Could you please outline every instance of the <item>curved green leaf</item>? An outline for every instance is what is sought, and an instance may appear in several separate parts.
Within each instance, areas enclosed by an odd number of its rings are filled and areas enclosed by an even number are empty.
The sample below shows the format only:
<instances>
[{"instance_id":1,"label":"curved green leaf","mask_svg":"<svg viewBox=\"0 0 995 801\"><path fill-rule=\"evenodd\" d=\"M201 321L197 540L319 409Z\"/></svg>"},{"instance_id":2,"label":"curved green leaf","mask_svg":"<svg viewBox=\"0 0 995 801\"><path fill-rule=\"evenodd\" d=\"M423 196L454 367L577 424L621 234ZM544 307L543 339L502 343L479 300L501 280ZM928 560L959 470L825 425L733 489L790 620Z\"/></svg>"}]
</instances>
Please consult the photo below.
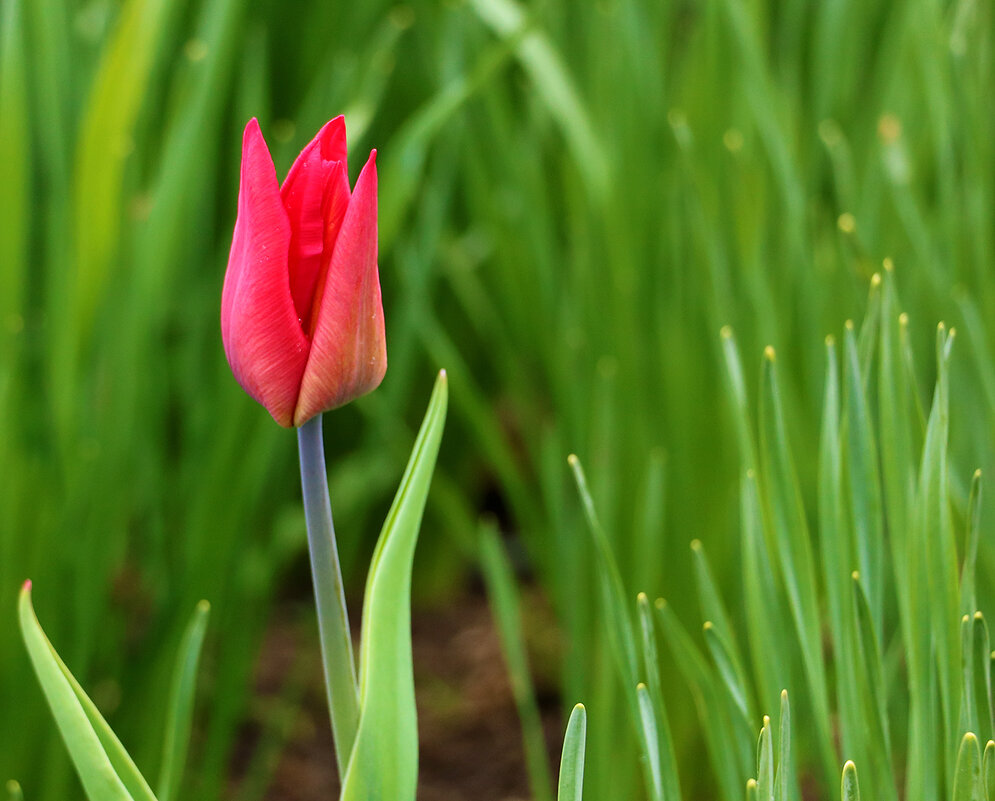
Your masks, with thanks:
<instances>
[{"instance_id":1,"label":"curved green leaf","mask_svg":"<svg viewBox=\"0 0 995 801\"><path fill-rule=\"evenodd\" d=\"M210 603L202 600L198 604L184 633L179 651L174 673L164 740L162 763L158 786L158 801L171 801L182 778L190 736L193 712L197 670L210 610Z\"/></svg>"},{"instance_id":2,"label":"curved green leaf","mask_svg":"<svg viewBox=\"0 0 995 801\"><path fill-rule=\"evenodd\" d=\"M410 630L410 591L412 562L419 529L442 434L447 405L447 375L441 371L408 464L374 552L365 592L360 660L360 722L341 792L341 801L413 801L416 792L418 747Z\"/></svg>"},{"instance_id":3,"label":"curved green leaf","mask_svg":"<svg viewBox=\"0 0 995 801\"><path fill-rule=\"evenodd\" d=\"M19 620L23 638L34 669L89 801L135 801L119 774L121 763L114 764L105 749L107 745L106 735L116 739L93 706L78 687L45 635L35 615L31 602L31 582L26 582L21 591L18 608ZM107 732L99 735L94 724L94 713ZM123 754L129 764L131 759ZM155 799L149 792L148 798Z\"/></svg>"}]
</instances>

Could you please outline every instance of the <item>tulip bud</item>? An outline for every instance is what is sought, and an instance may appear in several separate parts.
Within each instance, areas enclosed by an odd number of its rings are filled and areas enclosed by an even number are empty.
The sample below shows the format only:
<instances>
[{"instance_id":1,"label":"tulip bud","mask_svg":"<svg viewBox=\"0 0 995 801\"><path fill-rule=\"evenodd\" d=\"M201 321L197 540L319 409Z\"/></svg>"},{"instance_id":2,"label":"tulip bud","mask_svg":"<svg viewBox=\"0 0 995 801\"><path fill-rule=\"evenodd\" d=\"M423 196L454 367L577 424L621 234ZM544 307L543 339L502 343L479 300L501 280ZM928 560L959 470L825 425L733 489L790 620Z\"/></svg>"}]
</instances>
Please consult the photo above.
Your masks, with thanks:
<instances>
[{"instance_id":1,"label":"tulip bud","mask_svg":"<svg viewBox=\"0 0 995 801\"><path fill-rule=\"evenodd\" d=\"M284 427L297 427L321 412L334 409L378 387L386 369L384 322L377 263L377 178L373 150L351 193L348 180L344 118L340 116L327 123L297 157L281 187L256 118L249 121L244 133L237 217L222 295L221 328L226 357L238 383Z\"/></svg>"}]
</instances>

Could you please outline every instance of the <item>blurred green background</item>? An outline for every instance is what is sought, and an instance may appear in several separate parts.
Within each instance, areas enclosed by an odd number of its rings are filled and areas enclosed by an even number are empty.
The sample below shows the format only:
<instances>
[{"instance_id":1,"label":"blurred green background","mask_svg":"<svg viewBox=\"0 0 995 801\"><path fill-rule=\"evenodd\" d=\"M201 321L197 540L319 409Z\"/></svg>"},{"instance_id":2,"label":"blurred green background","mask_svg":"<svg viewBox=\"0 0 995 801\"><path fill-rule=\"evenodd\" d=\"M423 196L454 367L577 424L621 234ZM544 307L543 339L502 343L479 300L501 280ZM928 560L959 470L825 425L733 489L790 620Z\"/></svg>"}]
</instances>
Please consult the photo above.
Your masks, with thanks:
<instances>
[{"instance_id":1,"label":"blurred green background","mask_svg":"<svg viewBox=\"0 0 995 801\"><path fill-rule=\"evenodd\" d=\"M924 396L933 378L933 326L942 318L962 330L952 376L954 486L963 490L974 467L991 467L995 415L994 331L995 123L992 7L983 0L596 0L460 0L410 3L229 0L0 0L0 699L0 778L18 777L29 799L53 801L76 794L70 769L16 633L15 596L22 579L32 577L38 614L55 644L142 765L154 774L172 654L197 599L214 607L187 793L198 798L252 798L268 777L246 789L227 780L253 689L251 675L277 600L307 615L305 540L293 438L238 389L223 358L218 324L220 291L235 212L241 129L257 115L281 175L321 124L339 112L347 115L353 179L370 147L380 150L381 268L391 367L380 391L325 419L333 502L345 564L356 590L439 366L450 371L451 413L419 551L415 589L424 601L441 602L473 575L480 515L495 516L526 579L547 599L557 622L559 704L585 700L590 710L589 797L637 798L642 791L595 596L593 557L565 457L580 454L629 590L667 596L679 615L692 621L689 540L702 539L721 575L737 575L738 461L718 329L731 324L751 370L773 344L806 500L812 498L823 376L823 337L862 315L871 276L890 257L910 323ZM709 790L692 766L702 757L691 702L675 681L670 707L688 798ZM992 548L982 538L982 573L991 574Z\"/></svg>"}]
</instances>

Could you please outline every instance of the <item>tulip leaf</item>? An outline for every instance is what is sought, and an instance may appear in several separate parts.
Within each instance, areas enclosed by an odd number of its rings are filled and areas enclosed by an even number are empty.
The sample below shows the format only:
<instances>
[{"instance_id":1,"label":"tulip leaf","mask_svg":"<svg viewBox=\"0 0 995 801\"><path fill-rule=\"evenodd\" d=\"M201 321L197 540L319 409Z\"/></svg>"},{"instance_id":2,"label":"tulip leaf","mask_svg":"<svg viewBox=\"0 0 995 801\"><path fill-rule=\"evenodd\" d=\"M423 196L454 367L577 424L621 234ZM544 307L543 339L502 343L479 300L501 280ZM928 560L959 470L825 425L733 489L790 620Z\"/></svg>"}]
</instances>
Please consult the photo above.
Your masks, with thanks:
<instances>
[{"instance_id":1,"label":"tulip leaf","mask_svg":"<svg viewBox=\"0 0 995 801\"><path fill-rule=\"evenodd\" d=\"M158 801L172 801L182 777L190 736L193 712L197 670L211 606L207 601L201 601L197 606L184 633L174 671L163 748L162 764L158 785Z\"/></svg>"},{"instance_id":2,"label":"tulip leaf","mask_svg":"<svg viewBox=\"0 0 995 801\"><path fill-rule=\"evenodd\" d=\"M447 377L443 371L439 376L410 459L374 552L365 592L360 653L360 719L340 798L344 801L413 801L416 794L418 747L410 627L410 593L412 564L419 528L442 435L447 405Z\"/></svg>"},{"instance_id":3,"label":"tulip leaf","mask_svg":"<svg viewBox=\"0 0 995 801\"><path fill-rule=\"evenodd\" d=\"M586 747L586 710L582 704L577 704L571 713L564 738L561 757L558 785L557 801L582 801L585 753Z\"/></svg>"},{"instance_id":4,"label":"tulip leaf","mask_svg":"<svg viewBox=\"0 0 995 801\"><path fill-rule=\"evenodd\" d=\"M37 620L31 602L31 584L26 582L20 596L18 611L21 631L31 662L87 796L92 801L155 801L155 797L121 744L56 653Z\"/></svg>"}]
</instances>

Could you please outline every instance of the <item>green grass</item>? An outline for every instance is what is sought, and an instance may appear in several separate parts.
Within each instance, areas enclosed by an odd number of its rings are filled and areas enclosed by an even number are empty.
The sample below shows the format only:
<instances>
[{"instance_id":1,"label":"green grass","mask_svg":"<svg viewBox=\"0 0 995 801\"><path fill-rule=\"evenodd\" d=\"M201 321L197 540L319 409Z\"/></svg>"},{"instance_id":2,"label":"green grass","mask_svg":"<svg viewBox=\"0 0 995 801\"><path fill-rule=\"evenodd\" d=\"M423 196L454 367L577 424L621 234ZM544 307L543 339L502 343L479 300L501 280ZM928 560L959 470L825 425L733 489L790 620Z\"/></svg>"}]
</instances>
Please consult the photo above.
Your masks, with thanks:
<instances>
[{"instance_id":1,"label":"green grass","mask_svg":"<svg viewBox=\"0 0 995 801\"><path fill-rule=\"evenodd\" d=\"M17 776L29 799L64 799L75 782L16 639L15 592L28 575L48 634L144 770L156 775L172 659L193 606L204 597L213 604L190 785L179 793L220 798L269 609L305 549L292 441L232 381L219 344L218 303L235 207L240 128L258 115L281 175L320 123L345 111L355 171L370 146L381 152L381 259L391 369L378 393L327 419L333 502L346 569L359 576L403 464L434 368L446 366L451 380L451 416L418 555L415 593L441 593L474 549L480 510L497 496L506 532L520 538L563 628L563 711L581 699L587 708L587 797L637 797L644 791L629 703L599 614L598 575L565 455L579 455L627 597L665 595L676 625L697 626L694 577L704 572L687 543L700 540L731 620L689 640L709 666L728 656L720 687L741 673L758 685L747 708L752 739L789 674L806 689L792 692L800 763L823 783L840 778L828 738L840 700L814 653L822 614L832 629L847 627L853 587L823 581L830 566L860 571L869 624L878 638L883 679L895 689L895 653L882 638L917 602L888 577L901 562L890 530L945 532L929 564L943 565L943 605L919 617L954 614L953 559L959 563L972 470L991 471L995 414L993 232L995 201L991 8L973 0L810 4L775 0L542 2L297 3L163 0L2 0L0 7L0 587L0 777ZM691 769L706 748L691 695L648 688L651 702L665 704L685 798L732 786L755 755L744 739L717 785ZM937 369L931 332L940 319L959 330L948 376L949 440L942 474L920 475L918 449ZM826 334L836 335L838 432L824 416ZM960 632L949 633L939 686L949 729ZM980 537L976 606L989 613L992 548ZM731 325L746 369L740 386L727 379L725 325ZM660 646L662 687L680 687L681 651ZM886 767L857 764L866 797L886 788ZM742 579L784 571L783 558L799 569L795 588ZM886 257L895 269L870 304L867 290ZM951 521L935 494L924 508L911 500L949 484ZM832 552L834 526L852 532L853 552ZM959 743L943 728L944 779ZM777 352L757 384L757 357L768 344ZM911 422L901 431L883 410L899 407ZM992 520L991 493L980 503L981 521ZM839 462L847 478L825 493ZM847 333L847 317L876 335ZM896 286L910 324L899 326ZM283 724L264 720L265 739Z\"/></svg>"}]
</instances>

